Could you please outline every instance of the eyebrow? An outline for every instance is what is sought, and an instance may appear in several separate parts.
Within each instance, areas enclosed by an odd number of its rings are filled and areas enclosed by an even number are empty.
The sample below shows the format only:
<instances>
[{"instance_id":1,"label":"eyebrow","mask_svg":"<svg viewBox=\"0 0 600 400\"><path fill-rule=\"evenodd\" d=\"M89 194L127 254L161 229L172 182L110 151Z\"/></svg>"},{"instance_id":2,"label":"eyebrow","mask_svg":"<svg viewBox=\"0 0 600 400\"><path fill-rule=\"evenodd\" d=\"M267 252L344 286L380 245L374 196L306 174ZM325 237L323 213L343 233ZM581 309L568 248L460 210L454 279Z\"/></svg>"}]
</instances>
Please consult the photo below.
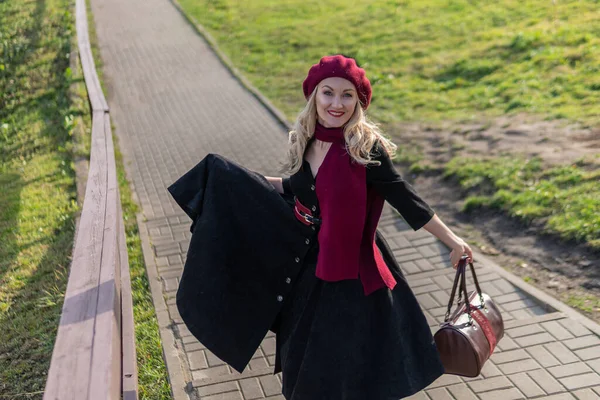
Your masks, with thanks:
<instances>
[{"instance_id":1,"label":"eyebrow","mask_svg":"<svg viewBox=\"0 0 600 400\"><path fill-rule=\"evenodd\" d=\"M333 88L327 85L324 85L323 88L329 88L330 90L334 90ZM346 89L342 92L353 91L355 90L353 89L349 88L351 89Z\"/></svg>"}]
</instances>

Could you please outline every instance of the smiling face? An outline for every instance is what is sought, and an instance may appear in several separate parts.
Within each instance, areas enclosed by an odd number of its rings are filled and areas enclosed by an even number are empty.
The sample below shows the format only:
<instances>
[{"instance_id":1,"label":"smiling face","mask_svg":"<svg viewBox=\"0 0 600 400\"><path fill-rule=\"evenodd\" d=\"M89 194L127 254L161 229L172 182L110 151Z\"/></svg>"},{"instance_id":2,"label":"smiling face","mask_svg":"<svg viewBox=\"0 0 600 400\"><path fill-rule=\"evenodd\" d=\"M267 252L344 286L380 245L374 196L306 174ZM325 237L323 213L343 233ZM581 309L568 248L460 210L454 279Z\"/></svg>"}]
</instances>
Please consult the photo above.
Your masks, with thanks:
<instances>
[{"instance_id":1,"label":"smiling face","mask_svg":"<svg viewBox=\"0 0 600 400\"><path fill-rule=\"evenodd\" d=\"M341 127L350 119L354 112L358 99L357 93L354 84L344 78L334 77L325 79L319 83L317 90L316 99L317 116L319 123L325 127L330 128Z\"/></svg>"}]
</instances>

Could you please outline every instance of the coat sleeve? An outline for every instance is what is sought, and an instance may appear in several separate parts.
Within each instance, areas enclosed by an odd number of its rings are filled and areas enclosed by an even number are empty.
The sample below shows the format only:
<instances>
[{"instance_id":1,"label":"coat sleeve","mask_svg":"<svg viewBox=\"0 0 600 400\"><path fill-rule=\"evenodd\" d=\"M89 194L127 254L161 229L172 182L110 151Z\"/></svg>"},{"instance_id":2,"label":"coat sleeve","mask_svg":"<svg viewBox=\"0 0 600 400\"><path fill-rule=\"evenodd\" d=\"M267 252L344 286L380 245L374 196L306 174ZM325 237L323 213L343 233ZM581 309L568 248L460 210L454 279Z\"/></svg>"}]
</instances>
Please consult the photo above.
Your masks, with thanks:
<instances>
[{"instance_id":1,"label":"coat sleeve","mask_svg":"<svg viewBox=\"0 0 600 400\"><path fill-rule=\"evenodd\" d=\"M379 142L374 146L374 159L381 162L381 165L371 165L367 167L367 184L371 185L382 196L400 213L405 220L415 231L419 229L431 219L435 213L433 209L420 197L412 186L402 178L402 177L396 170L391 159Z\"/></svg>"}]
</instances>

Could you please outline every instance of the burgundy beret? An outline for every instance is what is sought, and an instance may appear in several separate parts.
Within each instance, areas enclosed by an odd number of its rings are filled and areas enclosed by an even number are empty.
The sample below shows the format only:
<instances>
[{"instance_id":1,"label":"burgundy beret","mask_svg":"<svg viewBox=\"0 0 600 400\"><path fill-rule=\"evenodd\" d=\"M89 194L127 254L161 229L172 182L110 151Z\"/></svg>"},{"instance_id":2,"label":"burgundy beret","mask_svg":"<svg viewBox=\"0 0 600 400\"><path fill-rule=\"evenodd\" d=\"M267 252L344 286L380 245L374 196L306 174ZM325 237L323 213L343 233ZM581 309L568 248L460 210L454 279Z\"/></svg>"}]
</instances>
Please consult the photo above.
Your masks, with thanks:
<instances>
[{"instance_id":1,"label":"burgundy beret","mask_svg":"<svg viewBox=\"0 0 600 400\"><path fill-rule=\"evenodd\" d=\"M319 83L326 78L335 77L343 78L353 83L357 91L363 109L367 109L371 100L372 91L370 82L366 76L364 69L358 67L355 60L341 55L336 55L322 57L320 62L311 67L307 76L303 83L303 92L307 100Z\"/></svg>"}]
</instances>

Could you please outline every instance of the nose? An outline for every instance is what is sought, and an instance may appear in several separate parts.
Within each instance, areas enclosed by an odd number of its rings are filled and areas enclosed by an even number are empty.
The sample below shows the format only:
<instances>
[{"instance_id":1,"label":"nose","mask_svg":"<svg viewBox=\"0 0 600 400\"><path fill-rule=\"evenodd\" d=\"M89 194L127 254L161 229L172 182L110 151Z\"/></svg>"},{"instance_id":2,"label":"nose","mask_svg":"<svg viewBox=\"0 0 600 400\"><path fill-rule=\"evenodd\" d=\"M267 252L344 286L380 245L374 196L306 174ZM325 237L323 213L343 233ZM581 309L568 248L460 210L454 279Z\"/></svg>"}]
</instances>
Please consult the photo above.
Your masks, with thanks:
<instances>
[{"instance_id":1,"label":"nose","mask_svg":"<svg viewBox=\"0 0 600 400\"><path fill-rule=\"evenodd\" d=\"M334 98L332 102L331 107L334 109L341 109L342 107L342 102L340 97L338 96L334 96Z\"/></svg>"}]
</instances>

